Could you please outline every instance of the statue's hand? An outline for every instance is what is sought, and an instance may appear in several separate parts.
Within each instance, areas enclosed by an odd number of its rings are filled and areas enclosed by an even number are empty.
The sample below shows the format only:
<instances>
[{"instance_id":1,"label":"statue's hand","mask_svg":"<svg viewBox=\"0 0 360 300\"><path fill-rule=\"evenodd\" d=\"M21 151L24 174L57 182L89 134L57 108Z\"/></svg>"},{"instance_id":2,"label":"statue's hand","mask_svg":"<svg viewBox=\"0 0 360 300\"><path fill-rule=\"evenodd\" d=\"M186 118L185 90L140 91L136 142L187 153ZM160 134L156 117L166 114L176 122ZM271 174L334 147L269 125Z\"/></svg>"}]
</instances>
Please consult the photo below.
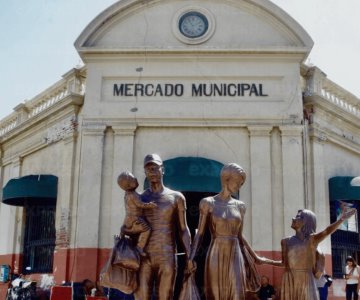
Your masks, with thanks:
<instances>
[{"instance_id":1,"label":"statue's hand","mask_svg":"<svg viewBox=\"0 0 360 300\"><path fill-rule=\"evenodd\" d=\"M124 237L126 233L125 232L126 228L124 224L120 229L120 234L117 236L120 238L124 238Z\"/></svg>"},{"instance_id":2,"label":"statue's hand","mask_svg":"<svg viewBox=\"0 0 360 300\"><path fill-rule=\"evenodd\" d=\"M277 261L264 257L257 256L256 260L255 258L255 263L258 264L268 264L278 266L279 266L283 263L281 261Z\"/></svg>"},{"instance_id":3,"label":"statue's hand","mask_svg":"<svg viewBox=\"0 0 360 300\"><path fill-rule=\"evenodd\" d=\"M187 262L187 264L185 270L185 274L191 274L195 272L197 268L196 262L190 259Z\"/></svg>"},{"instance_id":4,"label":"statue's hand","mask_svg":"<svg viewBox=\"0 0 360 300\"><path fill-rule=\"evenodd\" d=\"M148 204L147 202L147 207L150 208L156 208L157 206L158 205L154 202L149 202Z\"/></svg>"},{"instance_id":5,"label":"statue's hand","mask_svg":"<svg viewBox=\"0 0 360 300\"><path fill-rule=\"evenodd\" d=\"M346 206L343 206L342 209L341 215L340 219L343 221L344 221L349 218L356 213L356 209L354 208L350 208Z\"/></svg>"},{"instance_id":6,"label":"statue's hand","mask_svg":"<svg viewBox=\"0 0 360 300\"><path fill-rule=\"evenodd\" d=\"M266 257L257 256L255 259L255 263L258 264L265 264L269 263L269 259L265 258Z\"/></svg>"}]
</instances>

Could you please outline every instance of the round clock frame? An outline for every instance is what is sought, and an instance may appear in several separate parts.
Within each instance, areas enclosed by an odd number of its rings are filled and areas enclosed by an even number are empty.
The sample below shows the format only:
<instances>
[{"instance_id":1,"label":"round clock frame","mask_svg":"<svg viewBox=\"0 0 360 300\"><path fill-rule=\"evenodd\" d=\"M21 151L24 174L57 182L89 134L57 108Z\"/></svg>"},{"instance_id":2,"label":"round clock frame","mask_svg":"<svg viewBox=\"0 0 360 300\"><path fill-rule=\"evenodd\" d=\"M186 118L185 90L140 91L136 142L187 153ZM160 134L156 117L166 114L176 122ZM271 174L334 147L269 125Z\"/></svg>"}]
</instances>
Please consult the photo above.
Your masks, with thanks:
<instances>
[{"instance_id":1,"label":"round clock frame","mask_svg":"<svg viewBox=\"0 0 360 300\"><path fill-rule=\"evenodd\" d=\"M178 11L173 19L173 32L177 39L186 44L200 44L208 40L213 34L215 30L215 18L208 10L201 7L187 7L179 11Z\"/></svg>"},{"instance_id":2,"label":"round clock frame","mask_svg":"<svg viewBox=\"0 0 360 300\"><path fill-rule=\"evenodd\" d=\"M189 38L198 38L202 36L207 32L208 28L208 20L205 15L204 15L199 12L195 11L191 11L182 15L179 20L179 29L181 33L185 36Z\"/></svg>"}]
</instances>

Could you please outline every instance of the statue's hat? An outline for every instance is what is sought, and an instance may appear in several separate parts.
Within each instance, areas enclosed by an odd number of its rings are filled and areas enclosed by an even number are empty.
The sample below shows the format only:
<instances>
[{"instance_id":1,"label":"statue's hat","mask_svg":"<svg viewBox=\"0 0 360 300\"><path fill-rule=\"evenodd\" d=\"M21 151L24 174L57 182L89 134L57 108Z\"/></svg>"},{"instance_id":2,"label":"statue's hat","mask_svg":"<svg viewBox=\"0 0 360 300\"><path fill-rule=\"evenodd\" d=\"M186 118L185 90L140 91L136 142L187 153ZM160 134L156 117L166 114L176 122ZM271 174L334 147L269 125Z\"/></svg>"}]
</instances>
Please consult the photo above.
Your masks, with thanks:
<instances>
[{"instance_id":1,"label":"statue's hat","mask_svg":"<svg viewBox=\"0 0 360 300\"><path fill-rule=\"evenodd\" d=\"M150 163L154 163L160 166L163 165L163 161L162 160L158 154L149 154L145 156L144 161L144 166L145 166Z\"/></svg>"}]
</instances>

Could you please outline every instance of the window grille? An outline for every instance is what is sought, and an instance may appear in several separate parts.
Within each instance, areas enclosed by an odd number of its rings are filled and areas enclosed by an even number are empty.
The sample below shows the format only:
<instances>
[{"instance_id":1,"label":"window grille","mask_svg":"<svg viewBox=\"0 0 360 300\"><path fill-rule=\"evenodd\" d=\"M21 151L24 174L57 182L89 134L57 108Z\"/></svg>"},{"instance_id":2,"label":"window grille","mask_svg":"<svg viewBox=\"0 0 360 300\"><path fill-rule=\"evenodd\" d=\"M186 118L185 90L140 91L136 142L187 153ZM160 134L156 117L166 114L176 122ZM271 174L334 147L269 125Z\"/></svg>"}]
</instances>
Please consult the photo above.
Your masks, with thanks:
<instances>
[{"instance_id":1,"label":"window grille","mask_svg":"<svg viewBox=\"0 0 360 300\"><path fill-rule=\"evenodd\" d=\"M351 256L360 264L360 244L359 233L355 231L349 230L342 230L340 229L331 235L332 253L333 275L334 278L342 278L344 274L345 265L346 257ZM330 213L331 223L337 221L337 206L335 201L330 201ZM357 223L355 227L360 229L359 215L358 215L360 207L359 201L355 200L356 201L345 201L354 205L352 206L357 209L357 214L354 218Z\"/></svg>"},{"instance_id":2,"label":"window grille","mask_svg":"<svg viewBox=\"0 0 360 300\"><path fill-rule=\"evenodd\" d=\"M32 206L34 205L25 206L26 218L25 237L24 241L23 262L23 274L38 273L45 273L52 272L53 266L53 254L55 246L55 206L51 205L44 206L40 205Z\"/></svg>"}]
</instances>

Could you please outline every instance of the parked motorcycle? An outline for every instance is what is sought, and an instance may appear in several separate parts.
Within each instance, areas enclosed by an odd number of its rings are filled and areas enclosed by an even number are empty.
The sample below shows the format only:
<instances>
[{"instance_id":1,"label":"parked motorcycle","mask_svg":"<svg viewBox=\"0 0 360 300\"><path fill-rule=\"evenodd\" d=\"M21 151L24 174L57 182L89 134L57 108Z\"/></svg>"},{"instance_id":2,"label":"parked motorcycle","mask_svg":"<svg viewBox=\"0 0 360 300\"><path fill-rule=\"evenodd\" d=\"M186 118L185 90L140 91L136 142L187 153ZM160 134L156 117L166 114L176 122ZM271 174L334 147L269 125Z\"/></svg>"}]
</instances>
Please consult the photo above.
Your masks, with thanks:
<instances>
[{"instance_id":1,"label":"parked motorcycle","mask_svg":"<svg viewBox=\"0 0 360 300\"><path fill-rule=\"evenodd\" d=\"M36 299L36 282L32 281L29 281L19 277L13 280L9 289L8 290L6 300L31 300Z\"/></svg>"}]
</instances>

